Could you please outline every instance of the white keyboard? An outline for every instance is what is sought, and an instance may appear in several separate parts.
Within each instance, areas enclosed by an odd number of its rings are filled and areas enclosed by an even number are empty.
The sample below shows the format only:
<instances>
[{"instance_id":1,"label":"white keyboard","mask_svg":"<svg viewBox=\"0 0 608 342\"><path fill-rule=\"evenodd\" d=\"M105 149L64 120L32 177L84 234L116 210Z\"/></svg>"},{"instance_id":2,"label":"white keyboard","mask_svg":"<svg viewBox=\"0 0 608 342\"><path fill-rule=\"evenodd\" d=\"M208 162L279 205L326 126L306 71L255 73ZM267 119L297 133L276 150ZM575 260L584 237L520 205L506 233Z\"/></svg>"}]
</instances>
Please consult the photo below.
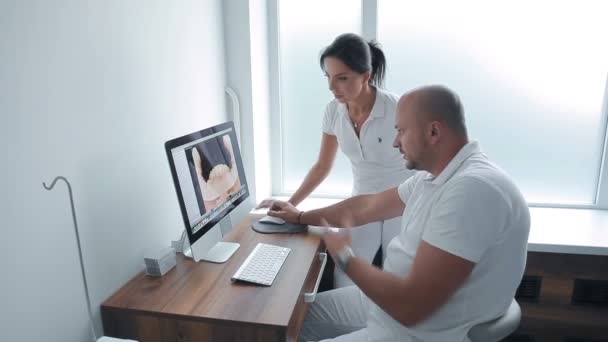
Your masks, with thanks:
<instances>
[{"instance_id":1,"label":"white keyboard","mask_svg":"<svg viewBox=\"0 0 608 342\"><path fill-rule=\"evenodd\" d=\"M237 280L270 286L287 257L291 249L289 248L266 244L262 243L258 243L254 249L249 255L236 272L231 279L233 282Z\"/></svg>"}]
</instances>

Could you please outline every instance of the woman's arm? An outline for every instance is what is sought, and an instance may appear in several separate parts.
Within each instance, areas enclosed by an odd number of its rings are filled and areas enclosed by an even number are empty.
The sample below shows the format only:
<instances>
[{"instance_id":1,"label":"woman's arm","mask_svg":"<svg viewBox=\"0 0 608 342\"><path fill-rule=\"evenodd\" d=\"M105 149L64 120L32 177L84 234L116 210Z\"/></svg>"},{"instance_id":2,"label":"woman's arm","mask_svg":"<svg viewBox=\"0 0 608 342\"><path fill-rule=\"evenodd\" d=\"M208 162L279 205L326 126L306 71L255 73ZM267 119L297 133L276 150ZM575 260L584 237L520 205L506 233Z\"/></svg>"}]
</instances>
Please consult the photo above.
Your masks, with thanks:
<instances>
[{"instance_id":1,"label":"woman's arm","mask_svg":"<svg viewBox=\"0 0 608 342\"><path fill-rule=\"evenodd\" d=\"M202 176L202 160L196 147L192 148L192 156L194 164L197 177L201 187L206 183Z\"/></svg>"},{"instance_id":2,"label":"woman's arm","mask_svg":"<svg viewBox=\"0 0 608 342\"><path fill-rule=\"evenodd\" d=\"M335 159L338 147L338 144L336 136L325 133L323 133L318 159L309 171L302 183L288 201L295 206L296 206L310 194L327 176L331 170Z\"/></svg>"}]
</instances>

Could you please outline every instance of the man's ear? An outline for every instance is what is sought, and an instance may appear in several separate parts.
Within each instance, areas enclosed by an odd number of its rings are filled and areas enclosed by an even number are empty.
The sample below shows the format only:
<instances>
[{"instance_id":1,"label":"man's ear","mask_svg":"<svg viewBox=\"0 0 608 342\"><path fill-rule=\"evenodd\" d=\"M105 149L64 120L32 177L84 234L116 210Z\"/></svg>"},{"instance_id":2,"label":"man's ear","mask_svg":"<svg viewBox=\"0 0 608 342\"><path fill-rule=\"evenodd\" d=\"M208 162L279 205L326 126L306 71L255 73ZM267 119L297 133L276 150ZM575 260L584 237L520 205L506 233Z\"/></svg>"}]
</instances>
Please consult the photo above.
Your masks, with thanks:
<instances>
[{"instance_id":1,"label":"man's ear","mask_svg":"<svg viewBox=\"0 0 608 342\"><path fill-rule=\"evenodd\" d=\"M429 131L428 131L431 142L435 142L438 141L441 135L441 123L437 121L432 121L429 125Z\"/></svg>"}]
</instances>

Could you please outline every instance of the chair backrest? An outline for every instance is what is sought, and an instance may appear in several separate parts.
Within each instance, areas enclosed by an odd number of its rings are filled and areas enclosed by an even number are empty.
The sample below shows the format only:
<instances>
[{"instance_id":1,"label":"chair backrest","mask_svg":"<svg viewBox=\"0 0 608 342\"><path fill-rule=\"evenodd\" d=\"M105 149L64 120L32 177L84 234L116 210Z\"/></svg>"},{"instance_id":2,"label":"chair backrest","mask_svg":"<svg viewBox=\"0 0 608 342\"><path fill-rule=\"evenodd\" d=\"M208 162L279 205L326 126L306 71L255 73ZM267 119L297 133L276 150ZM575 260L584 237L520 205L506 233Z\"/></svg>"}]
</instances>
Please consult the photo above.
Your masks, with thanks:
<instances>
[{"instance_id":1,"label":"chair backrest","mask_svg":"<svg viewBox=\"0 0 608 342\"><path fill-rule=\"evenodd\" d=\"M497 342L504 338L516 330L519 325L521 318L521 311L520 307L515 299L513 299L505 314L494 320L484 323L479 324L471 328L468 334L469 339L473 342Z\"/></svg>"}]
</instances>

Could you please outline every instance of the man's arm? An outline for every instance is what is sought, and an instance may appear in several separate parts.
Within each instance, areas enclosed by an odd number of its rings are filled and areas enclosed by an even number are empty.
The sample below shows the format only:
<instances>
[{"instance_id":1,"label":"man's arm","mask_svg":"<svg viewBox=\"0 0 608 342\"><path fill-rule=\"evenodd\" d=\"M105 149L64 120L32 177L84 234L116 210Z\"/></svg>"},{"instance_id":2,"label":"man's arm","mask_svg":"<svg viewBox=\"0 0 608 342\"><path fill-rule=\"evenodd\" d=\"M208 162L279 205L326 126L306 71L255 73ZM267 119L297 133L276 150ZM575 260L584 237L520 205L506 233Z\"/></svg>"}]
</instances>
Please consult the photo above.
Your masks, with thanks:
<instances>
[{"instance_id":1,"label":"man's arm","mask_svg":"<svg viewBox=\"0 0 608 342\"><path fill-rule=\"evenodd\" d=\"M406 326L411 326L421 322L428 318L448 300L465 282L471 273L475 263L447 252L422 241L419 246L412 268L406 278L400 278L391 273L383 271L356 257L352 258L348 263L346 269L348 275L366 295L393 318Z\"/></svg>"},{"instance_id":2,"label":"man's arm","mask_svg":"<svg viewBox=\"0 0 608 342\"><path fill-rule=\"evenodd\" d=\"M511 210L501 191L497 191L493 184L478 179L468 177L452 183L439 200L434 204L431 218L425 223L426 227L409 272L401 277L382 271L355 257L346 262L346 273L364 292L371 299L393 318L405 325L414 325L427 319L451 298L453 294L466 283L475 265L483 256L486 250L495 244L510 214ZM326 246L332 255L339 253L349 241L338 234L327 234L324 238Z\"/></svg>"},{"instance_id":3,"label":"man's arm","mask_svg":"<svg viewBox=\"0 0 608 342\"><path fill-rule=\"evenodd\" d=\"M345 228L359 226L370 222L374 222L395 217L402 215L405 205L399 196L397 187L375 194L355 196L330 206L302 213L300 217L300 222L304 224L322 226L341 227Z\"/></svg>"}]
</instances>

